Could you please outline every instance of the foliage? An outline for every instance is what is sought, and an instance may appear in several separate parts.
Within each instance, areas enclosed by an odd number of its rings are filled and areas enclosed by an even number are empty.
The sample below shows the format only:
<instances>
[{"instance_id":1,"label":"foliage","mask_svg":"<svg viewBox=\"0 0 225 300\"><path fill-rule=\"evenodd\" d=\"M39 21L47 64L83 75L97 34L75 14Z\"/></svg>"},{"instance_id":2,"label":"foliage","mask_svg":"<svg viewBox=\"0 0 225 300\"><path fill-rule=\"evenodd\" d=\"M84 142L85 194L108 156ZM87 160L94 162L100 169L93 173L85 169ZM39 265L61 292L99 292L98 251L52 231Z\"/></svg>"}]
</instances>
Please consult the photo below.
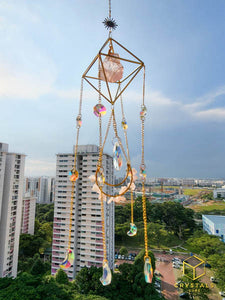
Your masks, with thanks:
<instances>
[{"instance_id":1,"label":"foliage","mask_svg":"<svg viewBox=\"0 0 225 300\"><path fill-rule=\"evenodd\" d=\"M69 281L67 275L63 270L59 268L56 273L55 276L56 282L58 282L60 284L68 284Z\"/></svg>"},{"instance_id":2,"label":"foliage","mask_svg":"<svg viewBox=\"0 0 225 300\"><path fill-rule=\"evenodd\" d=\"M184 292L188 293L191 299L208 300L208 294L210 293L210 289L204 284L200 281L198 279L193 282L194 281L190 278L186 276L184 276L180 278L177 279L182 282L179 285L179 286L183 291Z\"/></svg>"},{"instance_id":3,"label":"foliage","mask_svg":"<svg viewBox=\"0 0 225 300\"><path fill-rule=\"evenodd\" d=\"M213 192L211 192L213 191L209 192L205 194L204 193L201 197L201 199L209 200L213 200L214 199L213 196Z\"/></svg>"},{"instance_id":4,"label":"foliage","mask_svg":"<svg viewBox=\"0 0 225 300\"><path fill-rule=\"evenodd\" d=\"M24 272L22 271L30 272L34 262L33 258L35 254L43 254L46 249L51 247L52 243L52 233L54 206L53 204L37 204L36 206L35 235L25 234L21 234L20 236L19 253L19 257L18 270ZM48 269L50 272L50 263L46 262L43 266L44 270Z\"/></svg>"},{"instance_id":5,"label":"foliage","mask_svg":"<svg viewBox=\"0 0 225 300\"><path fill-rule=\"evenodd\" d=\"M53 203L51 204L36 204L36 215L37 221L38 219L40 223L53 222L54 212L54 205Z\"/></svg>"},{"instance_id":6,"label":"foliage","mask_svg":"<svg viewBox=\"0 0 225 300\"><path fill-rule=\"evenodd\" d=\"M78 293L74 289L72 283L68 282L63 284L59 283L55 277L49 275L49 276L42 277L24 272L18 275L16 279L8 278L0 278L0 300L40 300L44 299L51 300L62 300L60 299L69 300L105 300L107 299L100 296L88 296L82 295Z\"/></svg>"},{"instance_id":7,"label":"foliage","mask_svg":"<svg viewBox=\"0 0 225 300\"><path fill-rule=\"evenodd\" d=\"M168 201L170 202L158 203L153 204L149 202L146 203L147 217L147 221L159 224L159 225L155 225L154 231L162 225L161 229L164 229L172 233L181 239L184 239L192 233L196 227L194 219L194 214L193 210L184 207L179 203L172 202ZM127 228L129 228L129 224L126 224L130 218L130 204L123 206L116 206L116 241L124 241L126 234ZM134 204L134 218L136 226L138 222L142 222L143 216L142 205L142 201L141 197L137 197ZM156 243L160 243L157 240ZM125 224L127 226L125 229Z\"/></svg>"},{"instance_id":8,"label":"foliage","mask_svg":"<svg viewBox=\"0 0 225 300\"><path fill-rule=\"evenodd\" d=\"M93 294L103 296L107 298L112 300L116 299L121 300L125 300L129 299L131 300L148 299L157 300L162 299L155 290L154 285L152 284L147 284L145 281L143 272L144 266L144 250L136 257L134 264L129 264L125 263L119 266L120 273L114 273L113 275L111 285L103 287L98 279L102 276L102 268L93 267L89 268L85 267L78 273L74 282L74 286L78 292L85 294ZM154 256L151 251L149 254L152 260L153 269L155 269L155 261Z\"/></svg>"},{"instance_id":9,"label":"foliage","mask_svg":"<svg viewBox=\"0 0 225 300\"><path fill-rule=\"evenodd\" d=\"M187 240L187 242L188 246L193 250L191 251L201 255L202 256L206 259L211 255L218 254L220 255L221 254L225 253L225 245L224 243L220 241L219 237L206 234L207 233L205 233L200 236L194 237L193 237Z\"/></svg>"},{"instance_id":10,"label":"foliage","mask_svg":"<svg viewBox=\"0 0 225 300\"><path fill-rule=\"evenodd\" d=\"M222 291L225 291L225 253L221 254L223 255L219 254L215 254L208 257L208 261L212 266L215 271L215 277L218 281L218 285Z\"/></svg>"},{"instance_id":11,"label":"foliage","mask_svg":"<svg viewBox=\"0 0 225 300\"><path fill-rule=\"evenodd\" d=\"M127 248L123 246L123 247L120 248L119 252L121 255L125 255L125 257L128 253L128 252Z\"/></svg>"}]
</instances>

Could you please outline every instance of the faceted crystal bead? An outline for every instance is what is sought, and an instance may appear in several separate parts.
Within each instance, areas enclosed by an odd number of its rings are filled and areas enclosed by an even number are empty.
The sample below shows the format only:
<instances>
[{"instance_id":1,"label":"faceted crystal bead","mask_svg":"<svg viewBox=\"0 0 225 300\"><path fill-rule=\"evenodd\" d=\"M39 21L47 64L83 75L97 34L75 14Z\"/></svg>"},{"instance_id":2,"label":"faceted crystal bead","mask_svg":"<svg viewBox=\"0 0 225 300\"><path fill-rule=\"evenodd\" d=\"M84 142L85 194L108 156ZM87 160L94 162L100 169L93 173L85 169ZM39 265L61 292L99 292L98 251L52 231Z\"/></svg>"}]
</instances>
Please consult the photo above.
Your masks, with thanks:
<instances>
[{"instance_id":1,"label":"faceted crystal bead","mask_svg":"<svg viewBox=\"0 0 225 300\"><path fill-rule=\"evenodd\" d=\"M103 274L101 278L100 279L100 280L102 284L103 285L105 286L110 284L111 282L111 277L112 277L110 268L109 267L107 262L104 262L103 265Z\"/></svg>"},{"instance_id":2,"label":"faceted crystal bead","mask_svg":"<svg viewBox=\"0 0 225 300\"><path fill-rule=\"evenodd\" d=\"M150 257L146 257L145 260L144 267L144 271L145 279L146 283L150 283L152 282L153 274L153 270Z\"/></svg>"},{"instance_id":3,"label":"faceted crystal bead","mask_svg":"<svg viewBox=\"0 0 225 300\"><path fill-rule=\"evenodd\" d=\"M68 249L66 254L66 258L64 260L60 265L60 266L62 269L66 269L72 266L74 259L74 252L70 249Z\"/></svg>"},{"instance_id":4,"label":"faceted crystal bead","mask_svg":"<svg viewBox=\"0 0 225 300\"><path fill-rule=\"evenodd\" d=\"M140 116L141 120L144 120L147 113L147 109L145 105L142 105L140 113Z\"/></svg>"},{"instance_id":5,"label":"faceted crystal bead","mask_svg":"<svg viewBox=\"0 0 225 300\"><path fill-rule=\"evenodd\" d=\"M93 110L94 114L98 117L103 116L106 114L106 109L102 104L98 104L94 106Z\"/></svg>"},{"instance_id":6,"label":"faceted crystal bead","mask_svg":"<svg viewBox=\"0 0 225 300\"><path fill-rule=\"evenodd\" d=\"M105 78L106 75L106 78L109 83L110 82L116 82L122 79L123 75L123 67L121 63L120 64L119 54L113 53L111 53L111 55L105 57L105 58L103 62L103 67L101 65L99 73L99 78L104 81L106 81ZM105 76L103 70L104 67L105 75ZM113 56L115 57L112 57Z\"/></svg>"},{"instance_id":7,"label":"faceted crystal bead","mask_svg":"<svg viewBox=\"0 0 225 300\"><path fill-rule=\"evenodd\" d=\"M132 236L136 235L137 231L137 228L135 224L134 223L130 223L130 229L127 233L128 236Z\"/></svg>"},{"instance_id":8,"label":"faceted crystal bead","mask_svg":"<svg viewBox=\"0 0 225 300\"><path fill-rule=\"evenodd\" d=\"M114 166L117 171L119 171L121 169L122 165L122 152L120 146L118 142L115 142L113 150L114 155L113 158Z\"/></svg>"},{"instance_id":9,"label":"faceted crystal bead","mask_svg":"<svg viewBox=\"0 0 225 300\"><path fill-rule=\"evenodd\" d=\"M80 115L78 115L76 119L77 123L77 128L80 128L82 124L82 120Z\"/></svg>"},{"instance_id":10,"label":"faceted crystal bead","mask_svg":"<svg viewBox=\"0 0 225 300\"><path fill-rule=\"evenodd\" d=\"M125 130L129 129L128 128L128 125L126 121L127 120L124 120L120 123L122 124L122 128Z\"/></svg>"},{"instance_id":11,"label":"faceted crystal bead","mask_svg":"<svg viewBox=\"0 0 225 300\"><path fill-rule=\"evenodd\" d=\"M144 166L141 166L140 169L140 177L142 178L146 178L146 171Z\"/></svg>"},{"instance_id":12,"label":"faceted crystal bead","mask_svg":"<svg viewBox=\"0 0 225 300\"><path fill-rule=\"evenodd\" d=\"M73 182L74 182L78 179L79 175L78 171L73 169L69 172L70 177L70 181Z\"/></svg>"}]
</instances>

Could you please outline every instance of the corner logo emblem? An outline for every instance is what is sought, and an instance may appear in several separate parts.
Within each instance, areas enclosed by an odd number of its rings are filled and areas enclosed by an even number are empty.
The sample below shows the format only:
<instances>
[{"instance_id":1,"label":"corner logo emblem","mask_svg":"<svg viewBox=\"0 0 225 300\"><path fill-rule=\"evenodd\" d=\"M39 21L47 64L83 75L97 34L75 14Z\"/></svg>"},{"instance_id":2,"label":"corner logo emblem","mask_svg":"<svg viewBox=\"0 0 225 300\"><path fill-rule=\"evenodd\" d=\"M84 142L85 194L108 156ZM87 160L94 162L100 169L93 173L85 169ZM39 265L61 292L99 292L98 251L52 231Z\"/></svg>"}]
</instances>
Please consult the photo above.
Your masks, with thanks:
<instances>
[{"instance_id":1,"label":"corner logo emblem","mask_svg":"<svg viewBox=\"0 0 225 300\"><path fill-rule=\"evenodd\" d=\"M205 275L205 262L197 256L194 255L188 258L183 261L183 274L193 280L195 280Z\"/></svg>"}]
</instances>

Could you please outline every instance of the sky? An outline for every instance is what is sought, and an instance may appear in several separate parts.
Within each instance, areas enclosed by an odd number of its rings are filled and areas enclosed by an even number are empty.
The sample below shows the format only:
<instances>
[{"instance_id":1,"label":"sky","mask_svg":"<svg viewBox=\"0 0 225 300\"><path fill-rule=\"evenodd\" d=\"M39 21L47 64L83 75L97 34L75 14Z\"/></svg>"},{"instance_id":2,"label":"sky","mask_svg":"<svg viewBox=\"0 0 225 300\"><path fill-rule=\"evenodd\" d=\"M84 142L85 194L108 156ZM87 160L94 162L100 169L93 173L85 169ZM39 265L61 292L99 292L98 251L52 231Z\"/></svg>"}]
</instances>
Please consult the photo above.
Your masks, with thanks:
<instances>
[{"instance_id":1,"label":"sky","mask_svg":"<svg viewBox=\"0 0 225 300\"><path fill-rule=\"evenodd\" d=\"M225 0L197 0L112 0L112 16L119 25L113 33L113 37L130 50L146 64L146 99L147 113L145 125L145 156L148 177L219 178L225 178L225 20L224 16ZM27 154L25 172L25 176L55 175L56 153L71 153L76 137L76 118L78 111L81 76L109 35L102 22L108 15L108 0L40 0L36 1L24 0L0 0L0 142L9 143L9 151ZM128 126L128 137L132 164L138 169L141 156L139 112L142 92L141 88L142 76L135 78L136 83L130 85L123 98ZM80 134L79 144L98 144L98 121L91 110L98 101L97 94L85 83L82 116L83 122ZM106 151L112 154L112 141L108 141Z\"/></svg>"}]
</instances>

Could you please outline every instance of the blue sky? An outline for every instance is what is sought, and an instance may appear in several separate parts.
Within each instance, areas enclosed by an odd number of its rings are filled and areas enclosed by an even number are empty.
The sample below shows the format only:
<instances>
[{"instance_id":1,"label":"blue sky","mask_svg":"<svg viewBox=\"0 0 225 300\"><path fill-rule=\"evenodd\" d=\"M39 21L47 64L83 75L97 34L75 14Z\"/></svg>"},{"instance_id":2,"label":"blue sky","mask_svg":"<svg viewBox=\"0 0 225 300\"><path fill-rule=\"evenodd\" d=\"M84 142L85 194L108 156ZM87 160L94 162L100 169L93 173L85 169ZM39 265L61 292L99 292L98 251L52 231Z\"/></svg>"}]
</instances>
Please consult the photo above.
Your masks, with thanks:
<instances>
[{"instance_id":1,"label":"blue sky","mask_svg":"<svg viewBox=\"0 0 225 300\"><path fill-rule=\"evenodd\" d=\"M224 14L225 4L223 0L212 1L204 0L157 0L152 1L148 0L112 0L112 15L119 25L113 36L146 63L146 103L148 110L146 125L146 161L148 177L184 177L207 178L225 178L225 161L224 157L225 143L225 22ZM71 152L75 139L75 121L78 109L80 82L81 76L108 36L102 22L108 13L108 1L90 0L40 0L36 1L14 0L0 0L0 108L1 123L0 130L0 141L8 143L11 151L22 152L27 155L26 166L26 175L55 175L55 154L61 152ZM137 112L140 106L141 90L135 83L129 89L124 99L129 127L128 135L130 141L132 162L137 167L140 162L140 122ZM83 116L80 144L97 143L97 122L91 108L97 103L96 93L85 84ZM106 151L111 152L110 144ZM141 76L136 79L141 82Z\"/></svg>"}]
</instances>

